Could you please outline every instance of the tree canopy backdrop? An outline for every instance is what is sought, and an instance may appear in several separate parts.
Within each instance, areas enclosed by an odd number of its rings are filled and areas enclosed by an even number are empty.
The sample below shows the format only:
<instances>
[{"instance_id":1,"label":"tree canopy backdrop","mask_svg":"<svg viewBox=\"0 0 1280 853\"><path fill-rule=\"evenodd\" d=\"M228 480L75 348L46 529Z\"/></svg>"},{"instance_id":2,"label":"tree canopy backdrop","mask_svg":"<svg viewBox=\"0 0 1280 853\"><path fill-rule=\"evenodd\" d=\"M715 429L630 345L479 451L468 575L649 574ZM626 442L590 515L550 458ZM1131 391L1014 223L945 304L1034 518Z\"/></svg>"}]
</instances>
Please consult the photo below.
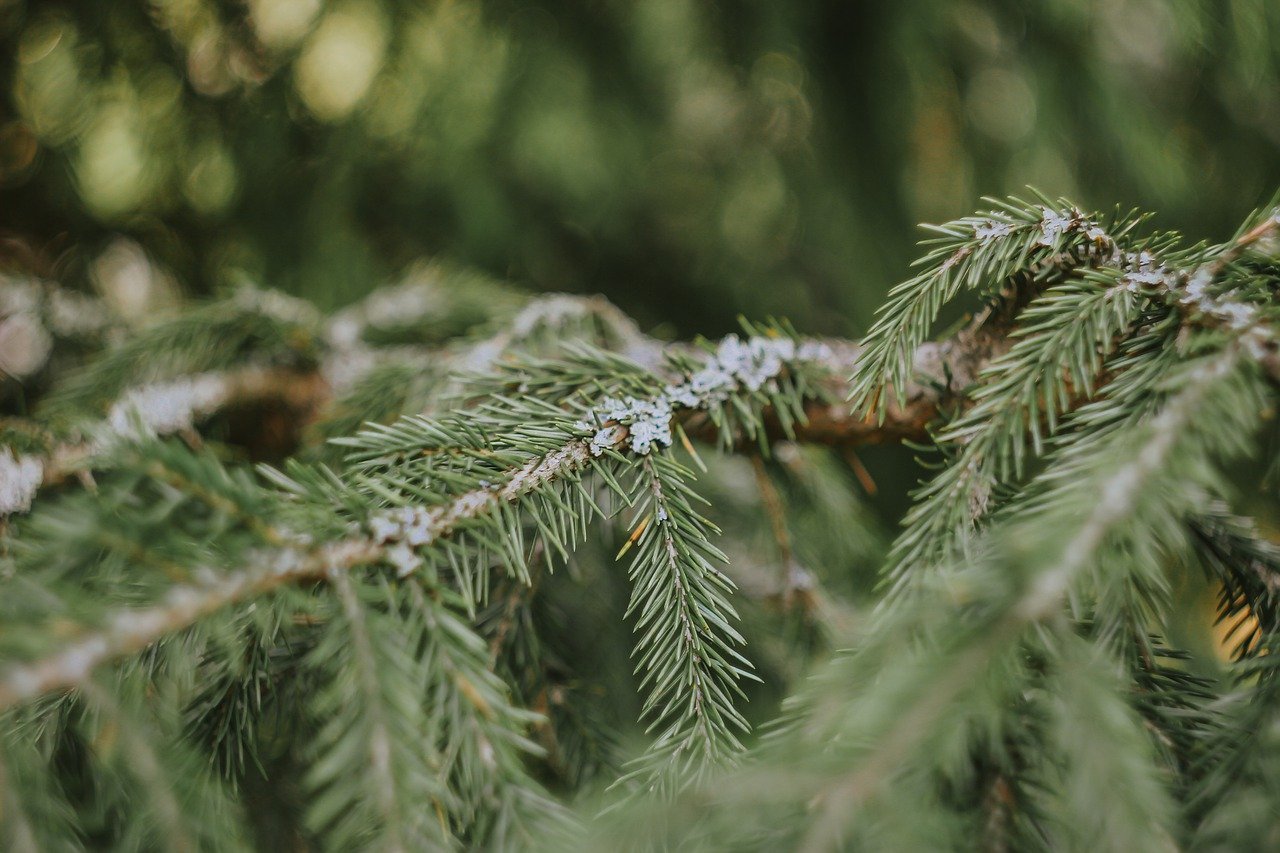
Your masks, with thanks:
<instances>
[{"instance_id":1,"label":"tree canopy backdrop","mask_svg":"<svg viewBox=\"0 0 1280 853\"><path fill-rule=\"evenodd\" d=\"M313 2L9 3L0 4L5 112L0 115L0 225L4 231L0 585L0 828L14 848L398 848L628 844L708 847L1226 848L1275 844L1274 588L1275 199L1280 182L1277 9L1267 2L994 4L612 4ZM901 285L919 218L938 221L916 275ZM1020 197L979 203L979 189Z\"/></svg>"}]
</instances>

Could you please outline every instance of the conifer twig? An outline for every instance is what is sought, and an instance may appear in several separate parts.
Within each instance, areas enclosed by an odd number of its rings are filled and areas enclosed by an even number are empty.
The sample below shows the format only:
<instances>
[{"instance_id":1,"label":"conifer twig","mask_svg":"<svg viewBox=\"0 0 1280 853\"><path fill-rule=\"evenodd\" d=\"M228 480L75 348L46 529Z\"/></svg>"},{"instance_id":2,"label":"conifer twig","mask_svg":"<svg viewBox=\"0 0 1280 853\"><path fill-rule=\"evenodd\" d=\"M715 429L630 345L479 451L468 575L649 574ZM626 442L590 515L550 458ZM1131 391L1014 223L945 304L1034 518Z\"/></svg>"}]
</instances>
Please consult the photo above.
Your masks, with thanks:
<instances>
[{"instance_id":1,"label":"conifer twig","mask_svg":"<svg viewBox=\"0 0 1280 853\"><path fill-rule=\"evenodd\" d=\"M180 428L186 428L192 418L209 416L217 412L240 406L278 402L297 414L302 425L331 398L329 388L318 373L288 368L268 368L252 366L209 376L210 384L217 389L210 397L208 406L196 407L175 400L172 410L165 413L175 422L186 421ZM91 440L58 444L39 458L44 473L39 485L55 485L83 470L84 463L100 448L97 442ZM131 412L123 407L123 400L112 407L122 415L115 420L127 425ZM181 392L174 392L173 398L182 397Z\"/></svg>"},{"instance_id":2,"label":"conifer twig","mask_svg":"<svg viewBox=\"0 0 1280 853\"><path fill-rule=\"evenodd\" d=\"M202 586L180 586L170 589L162 603L146 608L125 608L107 619L104 628L91 632L43 659L10 668L0 676L0 710L57 689L72 687L82 682L98 665L141 650L159 638L183 630L201 618L230 605L268 592L280 586L309 579L322 579L334 571L345 571L377 560L386 553L385 541L355 537L325 544L309 552L293 545L265 554L261 568L228 573ZM531 461L515 471L501 487L471 490L431 509L421 523L433 538L448 535L458 523L478 516L584 464L590 456L584 442L578 441Z\"/></svg>"},{"instance_id":3,"label":"conifer twig","mask_svg":"<svg viewBox=\"0 0 1280 853\"><path fill-rule=\"evenodd\" d=\"M48 656L30 663L11 667L0 676L0 710L50 692L80 685L98 665L141 650L162 637L183 630L201 618L230 605L299 580L322 577L333 569L346 569L375 560L380 550L367 540L355 539L331 543L308 555L293 548L284 548L264 558L263 567L229 573L201 586L178 586L169 590L163 602L147 608L124 608L108 618L103 628L88 633Z\"/></svg>"},{"instance_id":4,"label":"conifer twig","mask_svg":"<svg viewBox=\"0 0 1280 853\"><path fill-rule=\"evenodd\" d=\"M1153 475L1165 464L1171 451L1183 437L1186 424L1195 415L1205 397L1240 364L1240 347L1231 345L1192 372L1180 393L1174 395L1148 426L1148 438L1135 458L1099 479L1096 503L1057 555L979 636L956 649L941 676L903 710L883 738L829 792L800 849L808 851L827 850L853 812L874 793L875 789L931 731L938 718L983 671L997 651L1008 646L1021 629L1049 618L1061 607L1073 582L1091 561L1113 530L1131 516L1139 495Z\"/></svg>"}]
</instances>

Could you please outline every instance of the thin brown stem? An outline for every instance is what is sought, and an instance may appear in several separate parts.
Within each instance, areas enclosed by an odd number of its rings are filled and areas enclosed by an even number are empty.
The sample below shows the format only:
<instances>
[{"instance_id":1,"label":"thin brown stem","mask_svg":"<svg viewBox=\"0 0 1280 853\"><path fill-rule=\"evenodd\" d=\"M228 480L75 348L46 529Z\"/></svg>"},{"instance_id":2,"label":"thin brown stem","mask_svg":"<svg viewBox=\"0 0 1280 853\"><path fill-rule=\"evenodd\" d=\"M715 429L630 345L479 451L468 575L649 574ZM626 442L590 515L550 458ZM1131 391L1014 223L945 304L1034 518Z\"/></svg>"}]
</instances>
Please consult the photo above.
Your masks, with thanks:
<instances>
[{"instance_id":1,"label":"thin brown stem","mask_svg":"<svg viewBox=\"0 0 1280 853\"><path fill-rule=\"evenodd\" d=\"M766 514L770 522L771 530L778 548L780 558L785 567L792 562L792 550L790 536L786 521L786 513L782 498L771 478L760 455L756 454L751 457L755 478Z\"/></svg>"}]
</instances>

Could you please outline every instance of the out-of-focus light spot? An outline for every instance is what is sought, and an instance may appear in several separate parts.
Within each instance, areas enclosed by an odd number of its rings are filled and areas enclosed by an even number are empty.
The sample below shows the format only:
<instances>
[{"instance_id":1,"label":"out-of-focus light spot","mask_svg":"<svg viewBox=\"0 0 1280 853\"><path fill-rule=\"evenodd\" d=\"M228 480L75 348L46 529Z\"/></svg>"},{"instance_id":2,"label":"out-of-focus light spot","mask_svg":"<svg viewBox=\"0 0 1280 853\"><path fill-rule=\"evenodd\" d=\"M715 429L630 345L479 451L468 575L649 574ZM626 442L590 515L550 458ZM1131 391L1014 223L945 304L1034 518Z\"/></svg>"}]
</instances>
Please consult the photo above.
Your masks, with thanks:
<instances>
[{"instance_id":1,"label":"out-of-focus light spot","mask_svg":"<svg viewBox=\"0 0 1280 853\"><path fill-rule=\"evenodd\" d=\"M379 5L369 2L352 2L327 13L308 40L303 53L295 65L295 87L308 109L318 118L325 121L337 121L349 114L365 96L381 66L388 39L387 23Z\"/></svg>"},{"instance_id":2,"label":"out-of-focus light spot","mask_svg":"<svg viewBox=\"0 0 1280 853\"><path fill-rule=\"evenodd\" d=\"M903 190L910 203L913 218L924 221L934 221L951 217L972 200L972 167L969 155L962 143L958 126L958 98L951 80L943 78L937 81L919 95L921 105L915 114L910 136L911 160L903 175Z\"/></svg>"},{"instance_id":3,"label":"out-of-focus light spot","mask_svg":"<svg viewBox=\"0 0 1280 853\"><path fill-rule=\"evenodd\" d=\"M8 122L0 126L0 186L17 184L29 174L39 152L39 144L35 136L27 126L20 122Z\"/></svg>"},{"instance_id":4,"label":"out-of-focus light spot","mask_svg":"<svg viewBox=\"0 0 1280 853\"><path fill-rule=\"evenodd\" d=\"M799 62L791 55L773 51L758 60L752 70L752 81L762 103L768 111L764 129L772 143L778 146L800 144L808 134L812 118L812 109L803 92L805 73Z\"/></svg>"},{"instance_id":5,"label":"out-of-focus light spot","mask_svg":"<svg viewBox=\"0 0 1280 853\"><path fill-rule=\"evenodd\" d=\"M37 20L24 31L18 44L14 94L18 108L38 137L53 144L64 142L82 128L85 116L83 87L75 54L77 35L73 26L59 17Z\"/></svg>"},{"instance_id":6,"label":"out-of-focus light spot","mask_svg":"<svg viewBox=\"0 0 1280 853\"><path fill-rule=\"evenodd\" d=\"M168 307L175 303L177 290L175 282L162 270L153 265L144 250L135 242L126 238L117 238L92 264L90 272L93 283L111 308L128 322L141 323L155 317L158 308Z\"/></svg>"},{"instance_id":7,"label":"out-of-focus light spot","mask_svg":"<svg viewBox=\"0 0 1280 853\"><path fill-rule=\"evenodd\" d=\"M260 42L269 49L279 50L291 47L301 40L307 32L320 9L320 0L248 0L250 20Z\"/></svg>"},{"instance_id":8,"label":"out-of-focus light spot","mask_svg":"<svg viewBox=\"0 0 1280 853\"><path fill-rule=\"evenodd\" d=\"M1053 187L1055 192L1070 196L1076 195L1078 191L1076 179L1070 164L1058 149L1050 145L1034 144L1026 150L1015 153L1010 162L1008 173L1010 183L1014 188L1029 185L1041 187Z\"/></svg>"},{"instance_id":9,"label":"out-of-focus light spot","mask_svg":"<svg viewBox=\"0 0 1280 853\"><path fill-rule=\"evenodd\" d=\"M200 148L193 165L183 181L183 194L194 209L205 214L213 214L224 211L233 198L236 190L236 171L234 162L223 146L212 140L208 140Z\"/></svg>"},{"instance_id":10,"label":"out-of-focus light spot","mask_svg":"<svg viewBox=\"0 0 1280 853\"><path fill-rule=\"evenodd\" d=\"M998 22L990 10L980 3L964 2L956 2L948 6L951 24L957 33L964 37L967 42L986 56L993 58L1000 55L1006 48L1005 40Z\"/></svg>"},{"instance_id":11,"label":"out-of-focus light spot","mask_svg":"<svg viewBox=\"0 0 1280 853\"><path fill-rule=\"evenodd\" d=\"M775 157L761 154L751 158L736 177L723 207L721 217L721 229L727 241L744 257L760 262L774 260L785 252L789 245L795 217L788 217L789 198L785 177Z\"/></svg>"},{"instance_id":12,"label":"out-of-focus light spot","mask_svg":"<svg viewBox=\"0 0 1280 853\"><path fill-rule=\"evenodd\" d=\"M188 42L200 31L207 27L211 22L212 18L210 11L201 0L151 0L152 14L160 25L171 32L181 42Z\"/></svg>"},{"instance_id":13,"label":"out-of-focus light spot","mask_svg":"<svg viewBox=\"0 0 1280 853\"><path fill-rule=\"evenodd\" d=\"M419 151L430 151L443 162L458 156L469 156L474 146L481 144L497 115L498 97L508 70L509 40L503 30L485 23L478 8L467 4L439 4L397 19L397 39L399 47L394 73L384 74L376 81L364 106L369 132L382 138L401 137Z\"/></svg>"},{"instance_id":14,"label":"out-of-focus light spot","mask_svg":"<svg viewBox=\"0 0 1280 853\"><path fill-rule=\"evenodd\" d=\"M675 75L676 91L671 110L671 123L675 134L697 144L706 145L729 139L736 133L744 106L744 101L733 78L722 70L707 63L693 63L685 70Z\"/></svg>"},{"instance_id":15,"label":"out-of-focus light spot","mask_svg":"<svg viewBox=\"0 0 1280 853\"><path fill-rule=\"evenodd\" d=\"M36 22L25 31L19 44L17 54L18 61L23 64L33 64L45 59L55 51L65 38L74 39L74 29L69 22L53 17Z\"/></svg>"},{"instance_id":16,"label":"out-of-focus light spot","mask_svg":"<svg viewBox=\"0 0 1280 853\"><path fill-rule=\"evenodd\" d=\"M187 66L188 78L194 88L202 94L212 96L223 95L234 86L234 80L228 68L228 48L223 32L218 25L209 25L192 38L187 58Z\"/></svg>"},{"instance_id":17,"label":"out-of-focus light spot","mask_svg":"<svg viewBox=\"0 0 1280 853\"><path fill-rule=\"evenodd\" d=\"M1092 28L1100 42L1100 54L1113 64L1123 69L1141 67L1153 71L1163 71L1171 66L1171 41L1177 23L1174 19L1174 12L1167 3L1150 0L1119 0L1098 5L1102 25Z\"/></svg>"},{"instance_id":18,"label":"out-of-focus light spot","mask_svg":"<svg viewBox=\"0 0 1280 853\"><path fill-rule=\"evenodd\" d=\"M141 108L150 116L177 116L181 111L182 81L178 76L165 67L153 67L145 70L132 78L137 91L137 99Z\"/></svg>"},{"instance_id":19,"label":"out-of-focus light spot","mask_svg":"<svg viewBox=\"0 0 1280 853\"><path fill-rule=\"evenodd\" d=\"M45 362L52 347L52 337L33 313L16 313L0 319L0 372L20 379L38 370Z\"/></svg>"},{"instance_id":20,"label":"out-of-focus light spot","mask_svg":"<svg viewBox=\"0 0 1280 853\"><path fill-rule=\"evenodd\" d=\"M76 161L76 174L81 194L90 210L101 218L111 218L135 209L145 197L149 188L146 151L139 133L140 116L133 103L122 101L102 108L89 130L82 138Z\"/></svg>"},{"instance_id":21,"label":"out-of-focus light spot","mask_svg":"<svg viewBox=\"0 0 1280 853\"><path fill-rule=\"evenodd\" d=\"M991 138L1004 143L1014 143L1026 136L1036 124L1036 102L1034 94L1022 74L1004 68L990 68L981 72L970 81L966 95L966 109L973 125Z\"/></svg>"}]
</instances>

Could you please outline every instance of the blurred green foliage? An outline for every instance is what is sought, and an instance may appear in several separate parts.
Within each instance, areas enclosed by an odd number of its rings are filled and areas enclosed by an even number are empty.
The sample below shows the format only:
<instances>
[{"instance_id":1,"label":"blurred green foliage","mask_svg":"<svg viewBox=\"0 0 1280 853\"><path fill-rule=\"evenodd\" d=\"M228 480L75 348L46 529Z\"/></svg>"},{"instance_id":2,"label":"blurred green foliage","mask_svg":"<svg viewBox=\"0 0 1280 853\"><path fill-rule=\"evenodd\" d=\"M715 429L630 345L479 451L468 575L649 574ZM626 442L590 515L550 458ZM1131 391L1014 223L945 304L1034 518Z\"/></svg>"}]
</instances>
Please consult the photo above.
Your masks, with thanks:
<instances>
[{"instance_id":1,"label":"blurred green foliage","mask_svg":"<svg viewBox=\"0 0 1280 853\"><path fill-rule=\"evenodd\" d=\"M247 280L304 294L327 308L350 302L424 256L448 259L543 290L603 292L647 325L666 321L672 333L724 332L738 315L785 314L805 331L846 333L864 329L885 290L913 257L914 224L971 210L979 195L1015 191L1027 183L1101 207L1122 201L1162 212L1161 224L1219 238L1280 183L1280 4L1270 0L1066 0L1043 4L943 0L842 2L622 2L354 0L0 0L0 225L8 258L69 282L99 280L137 247L186 292L211 292Z\"/></svg>"}]
</instances>

